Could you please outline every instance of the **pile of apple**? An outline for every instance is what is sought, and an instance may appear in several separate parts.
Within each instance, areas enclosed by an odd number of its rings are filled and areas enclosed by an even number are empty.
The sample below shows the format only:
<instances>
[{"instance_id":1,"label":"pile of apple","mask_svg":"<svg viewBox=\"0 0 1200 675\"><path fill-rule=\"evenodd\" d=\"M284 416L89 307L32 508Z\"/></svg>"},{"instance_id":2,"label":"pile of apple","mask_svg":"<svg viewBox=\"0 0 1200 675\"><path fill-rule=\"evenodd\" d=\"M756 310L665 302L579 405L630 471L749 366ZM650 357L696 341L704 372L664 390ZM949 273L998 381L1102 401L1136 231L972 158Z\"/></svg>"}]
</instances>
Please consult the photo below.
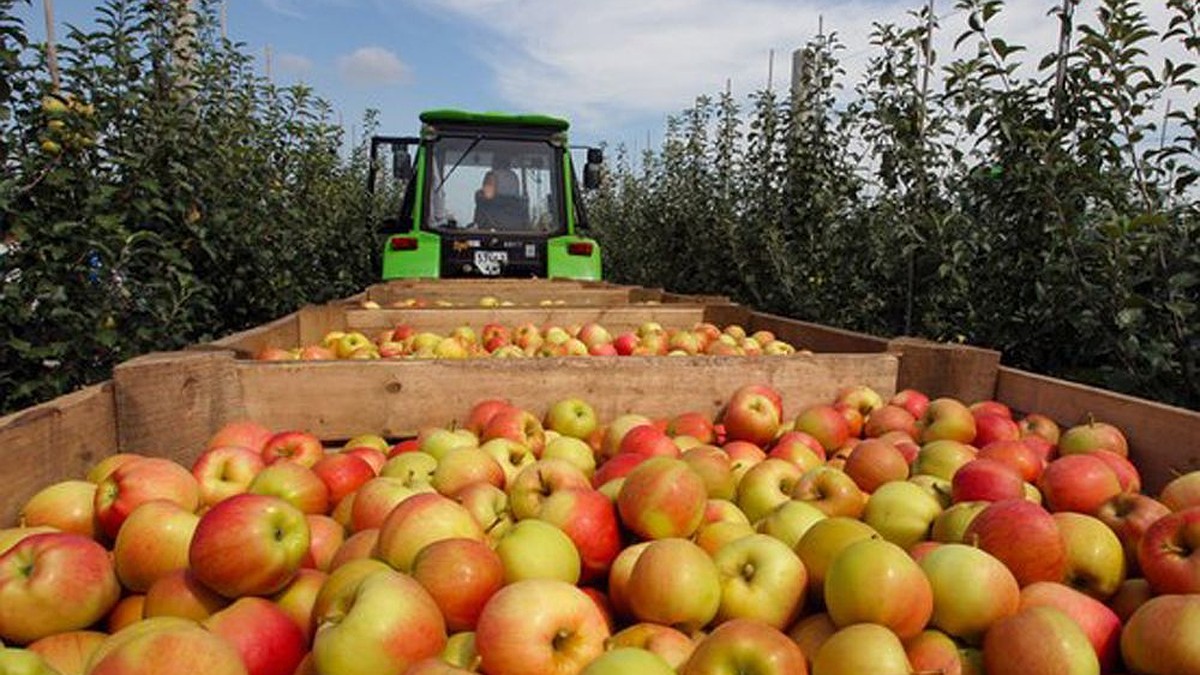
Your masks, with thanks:
<instances>
[{"instance_id":1,"label":"pile of apple","mask_svg":"<svg viewBox=\"0 0 1200 675\"><path fill-rule=\"evenodd\" d=\"M516 301L509 299L503 299L494 295L485 295L479 297L475 303L412 296L390 302L386 306L393 309L450 308L459 308L475 306L485 308L527 306L538 306L542 307L557 306L563 306L567 304L566 300L546 298L535 300L528 300ZM373 300L364 300L358 304L362 309L380 309L385 307L378 302Z\"/></svg>"},{"instance_id":2,"label":"pile of apple","mask_svg":"<svg viewBox=\"0 0 1200 675\"><path fill-rule=\"evenodd\" d=\"M989 675L1200 674L1200 471L1177 477L1155 497L1143 494L1121 430L1100 421L1063 428L1042 414L1016 415L997 401L965 403L906 390L886 401L868 387L846 388L832 401L785 414L780 391L753 384L733 392L717 419L697 411L657 420L631 413L603 421L578 397L553 401L541 415L500 400L480 401L459 422L393 443L366 433L336 448L301 430L273 432L251 421L233 422L214 435L190 468L162 458L118 453L95 464L86 478L48 486L27 501L20 526L0 531L0 651L0 673L118 674L381 675L479 673L490 675L638 674L881 675L985 673Z\"/></svg>"},{"instance_id":3,"label":"pile of apple","mask_svg":"<svg viewBox=\"0 0 1200 675\"><path fill-rule=\"evenodd\" d=\"M647 320L633 330L615 334L597 322L566 326L551 324L542 326L529 322L512 327L494 323L486 324L478 331L468 325L458 326L448 334L417 330L406 323L383 331L373 339L358 331L332 331L324 335L320 343L292 349L269 347L259 351L254 357L259 360L406 359L461 359L477 357L513 358L571 356L631 356L686 355L744 356L795 354L796 348L765 329L748 334L744 327L733 323L723 329L709 322L699 322L687 329L672 329Z\"/></svg>"}]
</instances>

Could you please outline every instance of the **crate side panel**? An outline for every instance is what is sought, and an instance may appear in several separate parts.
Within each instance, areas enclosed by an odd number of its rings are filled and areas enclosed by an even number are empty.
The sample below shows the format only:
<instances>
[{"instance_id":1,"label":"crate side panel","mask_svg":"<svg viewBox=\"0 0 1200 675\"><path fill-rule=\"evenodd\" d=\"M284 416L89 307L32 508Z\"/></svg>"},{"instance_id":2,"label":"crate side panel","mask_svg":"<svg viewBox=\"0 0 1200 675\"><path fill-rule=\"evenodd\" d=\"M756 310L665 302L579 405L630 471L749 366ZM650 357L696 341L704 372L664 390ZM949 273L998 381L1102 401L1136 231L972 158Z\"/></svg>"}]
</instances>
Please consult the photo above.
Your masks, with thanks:
<instances>
[{"instance_id":1,"label":"crate side panel","mask_svg":"<svg viewBox=\"0 0 1200 675\"><path fill-rule=\"evenodd\" d=\"M301 428L328 439L345 438L362 433L378 433L397 438L429 425L444 425L464 418L472 405L482 399L501 397L541 414L553 401L575 395L589 401L604 420L629 411L658 417L693 409L714 413L741 384L769 383L784 394L788 420L804 405L831 400L841 386L864 383L889 396L895 391L898 363L893 355L862 355L763 357L752 359L737 357L631 357L551 358L537 360L349 362L237 364L248 415L276 429Z\"/></svg>"},{"instance_id":2,"label":"crate side panel","mask_svg":"<svg viewBox=\"0 0 1200 675\"><path fill-rule=\"evenodd\" d=\"M995 397L1021 413L1038 412L1049 416L1065 428L1092 420L1111 423L1122 429L1130 445L1130 458L1138 468L1143 480L1143 491L1156 495L1165 484L1178 475L1200 469L1200 412L1180 408L1080 384L1009 368L1000 368Z\"/></svg>"},{"instance_id":3,"label":"crate side panel","mask_svg":"<svg viewBox=\"0 0 1200 675\"><path fill-rule=\"evenodd\" d=\"M240 356L251 356L267 348L276 348L289 349L300 343L300 321L298 313L292 313L268 323L230 335L202 346L207 349L236 351Z\"/></svg>"},{"instance_id":4,"label":"crate side panel","mask_svg":"<svg viewBox=\"0 0 1200 675\"><path fill-rule=\"evenodd\" d=\"M97 461L118 451L118 444L113 383L104 382L0 418L0 486L0 528L15 525L20 507L37 491L51 484L65 480L82 479Z\"/></svg>"},{"instance_id":5,"label":"crate side panel","mask_svg":"<svg viewBox=\"0 0 1200 675\"><path fill-rule=\"evenodd\" d=\"M939 343L916 338L902 337L889 341L889 350L901 356L898 388L911 388L919 390L933 398L940 397L953 397L969 403L992 398L995 392L997 373L1000 366L1000 352L959 344Z\"/></svg>"},{"instance_id":6,"label":"crate side panel","mask_svg":"<svg viewBox=\"0 0 1200 675\"><path fill-rule=\"evenodd\" d=\"M889 340L866 334L764 313L755 312L749 323L750 331L765 330L771 331L777 338L788 342L800 349L806 349L820 353L878 353L887 352Z\"/></svg>"}]
</instances>

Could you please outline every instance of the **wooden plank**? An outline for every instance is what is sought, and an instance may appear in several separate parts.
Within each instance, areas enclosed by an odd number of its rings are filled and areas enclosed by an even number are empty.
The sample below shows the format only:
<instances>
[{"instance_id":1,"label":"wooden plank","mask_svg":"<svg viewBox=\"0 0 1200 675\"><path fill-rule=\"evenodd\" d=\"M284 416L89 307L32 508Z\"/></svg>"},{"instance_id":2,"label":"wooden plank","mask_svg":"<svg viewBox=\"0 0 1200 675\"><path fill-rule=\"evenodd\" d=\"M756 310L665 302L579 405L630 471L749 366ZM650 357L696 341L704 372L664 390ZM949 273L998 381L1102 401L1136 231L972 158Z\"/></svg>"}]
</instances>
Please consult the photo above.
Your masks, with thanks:
<instances>
[{"instance_id":1,"label":"wooden plank","mask_svg":"<svg viewBox=\"0 0 1200 675\"><path fill-rule=\"evenodd\" d=\"M373 310L355 309L345 310L345 321L347 329L358 330L370 335L399 324L407 324L419 331L446 333L459 326L468 325L478 331L486 324L495 323L509 327L530 323L540 326L551 324L565 327L590 322L598 322L614 333L634 329L646 322L657 322L668 328L689 327L705 317L705 306L673 305L639 305L633 306L594 307L480 308L446 309L441 311L386 309Z\"/></svg>"},{"instance_id":2,"label":"wooden plank","mask_svg":"<svg viewBox=\"0 0 1200 675\"><path fill-rule=\"evenodd\" d=\"M1141 472L1145 492L1156 495L1165 484L1178 475L1200 469L1200 412L1189 410L1068 381L1009 368L1001 367L996 382L995 397L1021 413L1038 412L1049 416L1065 428L1092 420L1108 422L1122 429L1129 442L1131 459Z\"/></svg>"},{"instance_id":3,"label":"wooden plank","mask_svg":"<svg viewBox=\"0 0 1200 675\"><path fill-rule=\"evenodd\" d=\"M216 341L199 346L206 349L229 350L237 352L239 356L249 357L268 347L288 349L300 344L300 324L299 313L294 312L271 322L243 331L229 335Z\"/></svg>"},{"instance_id":4,"label":"wooden plank","mask_svg":"<svg viewBox=\"0 0 1200 675\"><path fill-rule=\"evenodd\" d=\"M786 341L801 349L806 349L819 353L877 353L886 352L888 347L888 339L852 331L760 312L755 312L749 323L751 331L769 330L778 338Z\"/></svg>"},{"instance_id":5,"label":"wooden plank","mask_svg":"<svg viewBox=\"0 0 1200 675\"><path fill-rule=\"evenodd\" d=\"M331 331L343 331L347 329L346 316L347 306L330 303L323 305L309 305L300 309L298 313L298 343L290 346L302 346L320 343L323 337Z\"/></svg>"},{"instance_id":6,"label":"wooden plank","mask_svg":"<svg viewBox=\"0 0 1200 675\"><path fill-rule=\"evenodd\" d=\"M1000 352L966 345L934 342L917 338L904 337L891 340L888 347L891 352L901 356L897 386L901 389L910 388L919 390L931 397L953 397L968 403L991 398L994 393L1000 358Z\"/></svg>"},{"instance_id":7,"label":"wooden plank","mask_svg":"<svg viewBox=\"0 0 1200 675\"><path fill-rule=\"evenodd\" d=\"M41 488L63 480L83 478L94 463L115 452L118 445L112 382L104 382L0 418L0 486L0 528L14 525L20 509L27 500Z\"/></svg>"},{"instance_id":8,"label":"wooden plank","mask_svg":"<svg viewBox=\"0 0 1200 675\"><path fill-rule=\"evenodd\" d=\"M118 443L123 451L150 454L168 458L189 466L213 432L225 423L243 417L244 409L232 352L175 352L150 354L132 359L116 366L113 370L116 402Z\"/></svg>"},{"instance_id":9,"label":"wooden plank","mask_svg":"<svg viewBox=\"0 0 1200 675\"><path fill-rule=\"evenodd\" d=\"M458 288L427 290L393 289L383 292L375 291L370 300L384 307L398 308L474 308L500 305L521 307L555 305L582 306L631 304L629 289L585 289L571 288L559 289L544 286L533 289L509 290L484 288L478 289L462 289ZM360 301L345 304L362 305Z\"/></svg>"},{"instance_id":10,"label":"wooden plank","mask_svg":"<svg viewBox=\"0 0 1200 675\"><path fill-rule=\"evenodd\" d=\"M380 433L391 438L412 434L422 427L461 421L474 403L485 398L504 397L539 414L556 399L579 395L590 402L604 421L629 411L658 417L693 409L714 413L733 391L743 384L766 383L779 388L785 398L785 414L790 418L804 405L831 400L841 386L867 384L889 398L894 393L899 361L891 354L870 355L802 355L749 358L737 357L617 357L555 358L524 360L327 362L311 363L238 363L238 376L249 416L275 429L305 429L326 439L345 438L362 433Z\"/></svg>"}]
</instances>

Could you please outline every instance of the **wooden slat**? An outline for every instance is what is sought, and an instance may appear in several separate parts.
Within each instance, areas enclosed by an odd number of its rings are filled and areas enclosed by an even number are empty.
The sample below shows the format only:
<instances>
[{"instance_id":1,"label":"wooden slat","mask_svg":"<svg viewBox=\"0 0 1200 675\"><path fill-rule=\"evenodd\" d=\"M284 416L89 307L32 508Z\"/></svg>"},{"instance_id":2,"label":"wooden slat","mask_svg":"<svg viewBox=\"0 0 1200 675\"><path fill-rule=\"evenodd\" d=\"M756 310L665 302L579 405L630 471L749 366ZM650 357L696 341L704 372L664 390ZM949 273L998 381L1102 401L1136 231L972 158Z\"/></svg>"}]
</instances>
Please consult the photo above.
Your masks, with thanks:
<instances>
[{"instance_id":1,"label":"wooden slat","mask_svg":"<svg viewBox=\"0 0 1200 675\"><path fill-rule=\"evenodd\" d=\"M251 356L268 347L273 347L286 349L296 346L300 343L300 321L298 313L292 313L273 321L247 330L232 334L223 338L201 346L206 349L232 350L243 356Z\"/></svg>"},{"instance_id":2,"label":"wooden slat","mask_svg":"<svg viewBox=\"0 0 1200 675\"><path fill-rule=\"evenodd\" d=\"M831 400L841 386L863 383L888 396L894 393L898 364L894 355L869 355L742 357L598 357L518 360L337 362L306 363L238 363L238 371L248 415L277 429L301 428L325 438L345 438L361 433L379 433L391 437L404 436L428 425L444 425L463 418L475 401L500 396L540 414L553 400L578 395L591 402L603 420L634 411L655 417L695 409L714 413L738 386L765 382L781 389L789 418L804 405Z\"/></svg>"},{"instance_id":3,"label":"wooden slat","mask_svg":"<svg viewBox=\"0 0 1200 675\"><path fill-rule=\"evenodd\" d=\"M94 463L115 452L118 447L115 408L112 382L104 382L0 418L0 511L0 529L15 524L19 510L27 499L43 487L62 480L84 477Z\"/></svg>"},{"instance_id":4,"label":"wooden slat","mask_svg":"<svg viewBox=\"0 0 1200 675\"><path fill-rule=\"evenodd\" d=\"M232 352L196 352L153 353L127 361L114 368L115 395L118 417L117 431L120 448L125 451L166 457L189 466L212 433L224 423L242 417L244 409Z\"/></svg>"},{"instance_id":5,"label":"wooden slat","mask_svg":"<svg viewBox=\"0 0 1200 675\"><path fill-rule=\"evenodd\" d=\"M921 391L931 397L955 397L967 403L992 398L994 391L1000 360L1000 352L965 345L941 343L910 337L892 339L888 344L891 352L902 355L897 385L900 389L911 388Z\"/></svg>"},{"instance_id":6,"label":"wooden slat","mask_svg":"<svg viewBox=\"0 0 1200 675\"><path fill-rule=\"evenodd\" d=\"M788 318L771 314L755 312L750 322L751 331L769 330L779 339L784 340L799 348L807 349L819 353L879 353L887 351L889 340L866 334Z\"/></svg>"},{"instance_id":7,"label":"wooden slat","mask_svg":"<svg viewBox=\"0 0 1200 675\"><path fill-rule=\"evenodd\" d=\"M646 322L657 322L668 328L689 327L704 318L705 306L673 305L640 305L585 308L577 307L493 308L448 309L439 311L388 309L369 310L351 309L345 311L347 328L362 331L368 335L401 324L407 324L420 331L448 332L459 326L467 325L478 331L486 324L495 323L511 328L528 322L540 326L551 324L565 327L595 321L614 333L634 329Z\"/></svg>"},{"instance_id":8,"label":"wooden slat","mask_svg":"<svg viewBox=\"0 0 1200 675\"><path fill-rule=\"evenodd\" d=\"M404 289L390 289L372 292L369 299L385 307L412 308L476 308L485 306L483 301L523 307L549 305L590 306L631 305L630 290L616 288L586 289L539 286L535 289L506 290L502 289L461 289L457 288L432 290ZM356 301L348 304L359 305L362 301Z\"/></svg>"},{"instance_id":9,"label":"wooden slat","mask_svg":"<svg viewBox=\"0 0 1200 675\"><path fill-rule=\"evenodd\" d=\"M303 346L319 343L326 334L332 331L347 330L346 316L347 306L335 304L325 305L309 305L302 308L298 313L299 328L298 333L299 343L291 346Z\"/></svg>"},{"instance_id":10,"label":"wooden slat","mask_svg":"<svg viewBox=\"0 0 1200 675\"><path fill-rule=\"evenodd\" d=\"M1092 420L1108 422L1122 428L1129 442L1131 459L1141 472L1145 491L1155 494L1176 475L1200 469L1200 412L1185 409L1063 380L1003 367L998 372L995 397L1022 413L1039 412L1047 415L1066 427Z\"/></svg>"}]
</instances>

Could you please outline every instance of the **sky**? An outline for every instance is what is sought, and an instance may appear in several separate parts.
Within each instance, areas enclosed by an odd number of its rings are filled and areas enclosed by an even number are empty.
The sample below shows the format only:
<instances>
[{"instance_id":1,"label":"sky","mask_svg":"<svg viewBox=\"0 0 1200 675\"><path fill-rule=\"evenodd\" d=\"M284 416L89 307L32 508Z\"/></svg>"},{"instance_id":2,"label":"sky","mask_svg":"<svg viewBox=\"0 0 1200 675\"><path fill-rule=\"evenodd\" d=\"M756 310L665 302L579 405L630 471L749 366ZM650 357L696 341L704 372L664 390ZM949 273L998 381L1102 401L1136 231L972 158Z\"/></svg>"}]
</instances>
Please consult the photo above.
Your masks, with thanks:
<instances>
[{"instance_id":1,"label":"sky","mask_svg":"<svg viewBox=\"0 0 1200 675\"><path fill-rule=\"evenodd\" d=\"M718 93L728 86L739 99L770 84L779 89L789 86L791 53L823 28L846 45L840 57L852 83L875 52L868 43L871 26L878 22L910 23L909 13L929 0L553 0L225 0L226 33L259 59L259 67L281 86L301 81L334 105L350 137L362 132L360 121L368 107L380 110L381 133L408 134L417 132L417 115L424 109L445 107L554 114L572 120L572 142L637 148L660 144L667 117L690 107L697 96ZM1050 51L1057 38L1057 19L1046 16L1057 0L1010 0L993 25L1007 40L1028 46L1031 62ZM936 40L942 64L950 59L952 41L965 29L967 16L950 0L933 0L941 24ZM96 17L96 0L59 0L55 3L57 35L65 35L67 23L86 28ZM31 0L26 25L35 40L45 36L42 0ZM1162 0L1143 3L1155 29L1164 30L1169 15ZM1080 20L1090 20L1099 2L1083 0L1077 10ZM1183 56L1156 43L1149 46L1153 56Z\"/></svg>"}]
</instances>

